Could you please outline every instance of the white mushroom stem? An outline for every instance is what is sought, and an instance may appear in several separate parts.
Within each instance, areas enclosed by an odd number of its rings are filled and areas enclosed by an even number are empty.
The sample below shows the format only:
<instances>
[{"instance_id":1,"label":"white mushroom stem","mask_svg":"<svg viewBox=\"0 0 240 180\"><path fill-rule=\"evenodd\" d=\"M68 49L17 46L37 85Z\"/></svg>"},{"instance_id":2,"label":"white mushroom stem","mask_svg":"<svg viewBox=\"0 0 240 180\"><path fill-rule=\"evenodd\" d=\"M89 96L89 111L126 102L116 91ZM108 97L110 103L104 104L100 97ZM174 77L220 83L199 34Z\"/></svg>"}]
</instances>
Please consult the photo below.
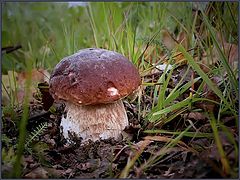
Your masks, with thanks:
<instances>
[{"instance_id":1,"label":"white mushroom stem","mask_svg":"<svg viewBox=\"0 0 240 180\"><path fill-rule=\"evenodd\" d=\"M61 123L63 130L63 136L67 139L69 138L68 131L73 134L74 133L79 137L83 138L83 142L89 139L95 141L101 139L105 139L112 138L117 139L121 137L121 133L124 128L128 125L128 120L127 116L122 100L119 100L113 103L97 105L86 105L88 106L80 105L76 105L72 103L68 102L66 104L66 108L67 114L63 115Z\"/></svg>"}]
</instances>

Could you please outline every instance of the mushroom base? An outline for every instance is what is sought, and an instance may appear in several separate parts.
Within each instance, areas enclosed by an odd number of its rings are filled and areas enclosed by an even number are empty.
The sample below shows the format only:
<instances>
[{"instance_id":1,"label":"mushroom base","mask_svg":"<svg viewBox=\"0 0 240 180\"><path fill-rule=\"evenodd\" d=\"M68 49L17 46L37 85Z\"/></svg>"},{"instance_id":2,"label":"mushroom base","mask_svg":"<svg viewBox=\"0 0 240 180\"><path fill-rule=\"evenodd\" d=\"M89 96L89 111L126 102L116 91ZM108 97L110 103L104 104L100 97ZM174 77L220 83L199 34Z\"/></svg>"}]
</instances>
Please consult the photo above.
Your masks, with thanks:
<instances>
[{"instance_id":1,"label":"mushroom base","mask_svg":"<svg viewBox=\"0 0 240 180\"><path fill-rule=\"evenodd\" d=\"M81 105L76 105L72 103L66 103L66 114L62 116L61 126L63 130L63 135L67 140L69 137L68 131L73 134L75 133L77 136L82 138L83 142L89 139L95 141L101 139L105 139L112 138L117 139L121 137L121 133L124 128L129 124L127 116L122 100L120 100L113 103L108 104L94 105L89 105L85 106Z\"/></svg>"}]
</instances>

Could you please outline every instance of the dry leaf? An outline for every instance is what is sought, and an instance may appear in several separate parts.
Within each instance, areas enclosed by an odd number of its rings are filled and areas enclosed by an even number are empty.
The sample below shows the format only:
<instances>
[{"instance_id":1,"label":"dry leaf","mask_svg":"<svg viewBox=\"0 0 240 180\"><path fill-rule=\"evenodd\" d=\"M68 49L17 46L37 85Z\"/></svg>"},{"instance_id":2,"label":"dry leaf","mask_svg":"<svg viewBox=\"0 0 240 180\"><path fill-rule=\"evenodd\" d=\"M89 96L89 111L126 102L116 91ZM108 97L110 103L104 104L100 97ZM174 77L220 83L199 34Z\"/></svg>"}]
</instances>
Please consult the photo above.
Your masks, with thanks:
<instances>
[{"instance_id":1,"label":"dry leaf","mask_svg":"<svg viewBox=\"0 0 240 180\"><path fill-rule=\"evenodd\" d=\"M189 112L191 113L187 113L183 115L185 118L196 120L205 120L206 119L206 115L205 117L204 113L198 112Z\"/></svg>"},{"instance_id":2,"label":"dry leaf","mask_svg":"<svg viewBox=\"0 0 240 180\"><path fill-rule=\"evenodd\" d=\"M187 38L188 36L186 32L185 31L181 31L178 35L177 39L178 43L182 45L185 49L188 49L189 47L188 39Z\"/></svg>"},{"instance_id":3,"label":"dry leaf","mask_svg":"<svg viewBox=\"0 0 240 180\"><path fill-rule=\"evenodd\" d=\"M63 175L65 171L66 170L54 168L47 168L46 166L45 170L48 172L48 176L50 176L50 178L61 178Z\"/></svg>"},{"instance_id":4,"label":"dry leaf","mask_svg":"<svg viewBox=\"0 0 240 180\"><path fill-rule=\"evenodd\" d=\"M31 92L30 97L30 101L32 101L34 100L33 95L34 92L36 92L36 88L38 83L41 82L48 82L49 80L50 75L46 70L42 69L32 69L31 74L29 74L26 72L22 72L18 73L13 71L8 71L8 75L3 75L2 78L2 85L3 93L2 91L3 100L3 104L7 104L10 103L10 99L9 98L8 93L13 93L13 94L16 99L15 98L15 103L22 103L24 98L25 92L25 85L27 78L27 77L31 76L31 83L30 90ZM15 84L14 82L16 82L16 86ZM5 86L6 90L4 89Z\"/></svg>"},{"instance_id":5,"label":"dry leaf","mask_svg":"<svg viewBox=\"0 0 240 180\"><path fill-rule=\"evenodd\" d=\"M163 43L171 52L174 49L180 44L186 49L190 48L189 47L188 43L187 34L185 31L181 31L176 39L174 39L173 35L170 34L167 30L163 30L162 33L162 37ZM175 51L172 56L175 64L179 64L183 65L187 63L186 59L185 59L183 54L178 51ZM166 64L168 60L166 58L165 62Z\"/></svg>"},{"instance_id":6,"label":"dry leaf","mask_svg":"<svg viewBox=\"0 0 240 180\"><path fill-rule=\"evenodd\" d=\"M163 43L168 49L169 50L171 51L172 50L176 47L176 43L177 43L172 36L168 30L165 29L161 31L162 39Z\"/></svg>"},{"instance_id":7,"label":"dry leaf","mask_svg":"<svg viewBox=\"0 0 240 180\"><path fill-rule=\"evenodd\" d=\"M217 102L220 102L220 98L209 88L209 86L205 83L203 87L203 93L204 91L203 97ZM196 106L201 108L205 110L206 111L210 112L214 112L215 106L216 108L216 103L205 101L203 102L198 102L197 101ZM211 79L214 85L218 87L220 82L221 82L221 78L216 76L212 77Z\"/></svg>"},{"instance_id":8,"label":"dry leaf","mask_svg":"<svg viewBox=\"0 0 240 180\"><path fill-rule=\"evenodd\" d=\"M145 61L146 61L153 65L156 64L159 59L162 59L160 58L164 56L164 55L160 47L156 45L149 45L145 52L144 53L144 57Z\"/></svg>"},{"instance_id":9,"label":"dry leaf","mask_svg":"<svg viewBox=\"0 0 240 180\"><path fill-rule=\"evenodd\" d=\"M39 167L35 169L30 172L24 176L24 178L35 179L47 179L48 177L48 173L44 168L40 167Z\"/></svg>"},{"instance_id":10,"label":"dry leaf","mask_svg":"<svg viewBox=\"0 0 240 180\"><path fill-rule=\"evenodd\" d=\"M220 33L217 33L217 40L219 43L220 47L223 51L226 57L229 64L233 71L237 69L238 67L238 45L229 43L226 41L224 37L222 38ZM220 60L221 56L219 52L218 51L217 47L213 46L214 47L211 47L203 53L202 58L202 65L200 65L204 72L206 72L206 73L210 71L211 66L213 66Z\"/></svg>"}]
</instances>

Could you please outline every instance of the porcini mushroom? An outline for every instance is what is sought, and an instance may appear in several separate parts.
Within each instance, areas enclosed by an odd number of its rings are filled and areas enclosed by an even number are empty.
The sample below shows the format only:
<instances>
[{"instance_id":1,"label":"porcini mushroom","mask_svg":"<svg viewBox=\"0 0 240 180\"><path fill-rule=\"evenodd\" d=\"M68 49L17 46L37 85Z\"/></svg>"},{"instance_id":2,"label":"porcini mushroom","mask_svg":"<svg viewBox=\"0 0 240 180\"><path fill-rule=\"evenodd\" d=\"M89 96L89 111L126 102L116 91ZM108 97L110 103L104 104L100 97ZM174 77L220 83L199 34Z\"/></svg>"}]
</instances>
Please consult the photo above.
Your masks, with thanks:
<instances>
[{"instance_id":1,"label":"porcini mushroom","mask_svg":"<svg viewBox=\"0 0 240 180\"><path fill-rule=\"evenodd\" d=\"M123 129L129 124L126 112L123 104L122 99L130 94L140 86L140 77L138 71L132 63L127 58L120 54L109 50L93 48L90 48L81 50L74 54L63 59L57 64L50 77L50 92L55 100L64 100L66 105L66 114L62 116L61 123L63 130L63 135L67 140L69 137L68 132L74 133L84 141L90 139L94 141L101 139L106 139L111 138L118 139L120 136Z\"/></svg>"}]
</instances>

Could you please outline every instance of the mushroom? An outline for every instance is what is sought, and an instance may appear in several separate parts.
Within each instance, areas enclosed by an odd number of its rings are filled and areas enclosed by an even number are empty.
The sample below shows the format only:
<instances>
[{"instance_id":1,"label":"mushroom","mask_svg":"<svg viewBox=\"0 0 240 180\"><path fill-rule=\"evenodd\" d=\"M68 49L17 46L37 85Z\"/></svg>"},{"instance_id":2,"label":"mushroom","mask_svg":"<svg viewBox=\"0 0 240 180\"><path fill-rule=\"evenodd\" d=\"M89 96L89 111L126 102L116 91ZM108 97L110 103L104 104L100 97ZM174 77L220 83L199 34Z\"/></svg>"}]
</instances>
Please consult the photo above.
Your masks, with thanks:
<instances>
[{"instance_id":1,"label":"mushroom","mask_svg":"<svg viewBox=\"0 0 240 180\"><path fill-rule=\"evenodd\" d=\"M83 49L72 55L64 58L57 64L50 77L50 87L49 91L55 100L63 100L65 103L65 113L62 117L60 126L63 128L63 136L67 139L69 139L69 133L78 135L76 137L81 137L83 142L89 139L93 141L111 138L117 139L121 137L122 130L129 124L126 112L123 104L122 99L130 94L137 89L141 81L138 71L132 63L127 58L120 54L109 50L94 48L90 48L86 49Z\"/></svg>"}]
</instances>

